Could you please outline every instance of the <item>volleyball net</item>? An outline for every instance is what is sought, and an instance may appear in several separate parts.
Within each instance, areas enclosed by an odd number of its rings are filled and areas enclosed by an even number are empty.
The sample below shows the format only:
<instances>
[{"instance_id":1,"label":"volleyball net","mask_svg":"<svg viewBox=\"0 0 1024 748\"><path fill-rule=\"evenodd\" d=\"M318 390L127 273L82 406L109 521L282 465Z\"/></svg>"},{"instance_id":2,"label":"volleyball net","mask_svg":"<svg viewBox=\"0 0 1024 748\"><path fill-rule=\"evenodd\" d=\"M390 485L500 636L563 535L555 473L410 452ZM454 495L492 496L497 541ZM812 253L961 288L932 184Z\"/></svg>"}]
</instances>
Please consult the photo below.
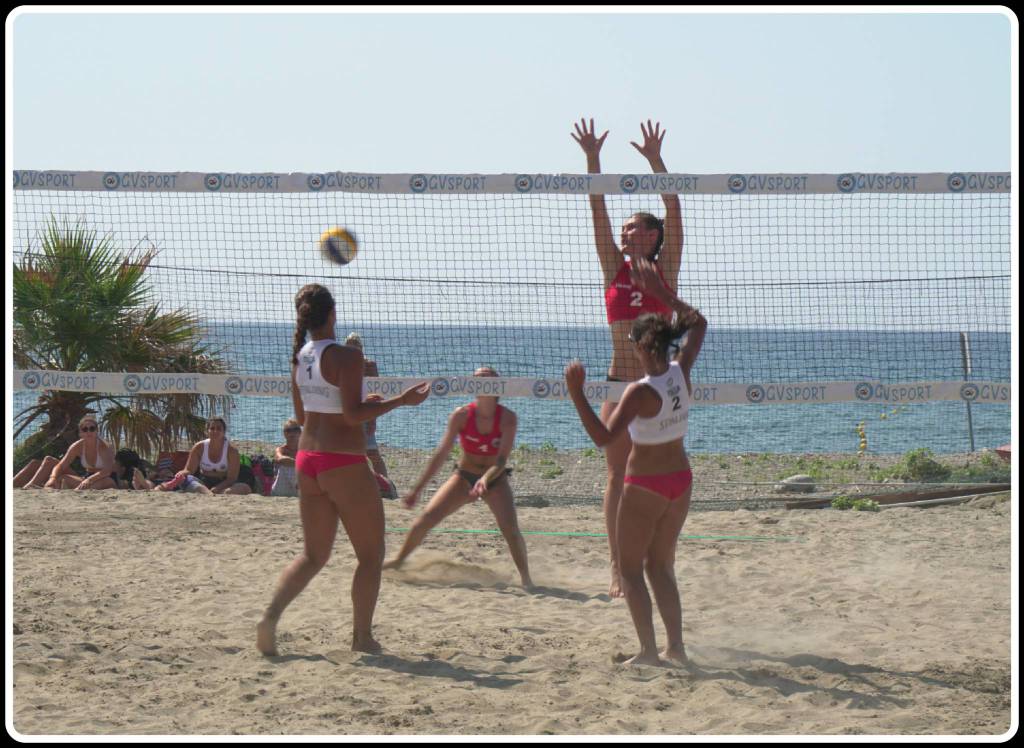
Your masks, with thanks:
<instances>
[{"instance_id":1,"label":"volleyball net","mask_svg":"<svg viewBox=\"0 0 1024 748\"><path fill-rule=\"evenodd\" d=\"M103 391L122 398L179 391L231 396L229 427L234 437L279 442L280 423L291 414L288 378L294 328L294 295L305 283L322 283L336 296L339 340L356 331L381 372L368 389L388 396L417 381L431 380L433 394L425 405L389 414L377 424L383 445L425 449L436 444L450 408L478 393L503 395L520 414L520 440L577 449L588 444L562 386L562 370L575 357L586 364L591 400L614 399L624 386L605 381L611 350L588 194L604 194L615 234L629 216L640 211L664 216L663 194L679 195L685 240L678 293L705 314L711 326L695 370L689 447L717 451L853 451L855 421L913 405L877 445L884 451L900 451L910 442L948 452L967 449L965 404L988 447L1009 441L1011 298L1010 174L1006 173L641 175L519 174L270 174L15 171L12 258L17 267L39 260L48 225L78 225L108 239L117 250L157 250L144 275L147 296L165 310L182 309L202 320L205 341L226 364L222 374L156 371L56 371L41 358L14 371L15 399L23 404L46 388ZM357 237L360 252L346 267L330 264L317 249L321 231L341 225ZM481 364L497 368L498 380L471 378Z\"/></svg>"}]
</instances>

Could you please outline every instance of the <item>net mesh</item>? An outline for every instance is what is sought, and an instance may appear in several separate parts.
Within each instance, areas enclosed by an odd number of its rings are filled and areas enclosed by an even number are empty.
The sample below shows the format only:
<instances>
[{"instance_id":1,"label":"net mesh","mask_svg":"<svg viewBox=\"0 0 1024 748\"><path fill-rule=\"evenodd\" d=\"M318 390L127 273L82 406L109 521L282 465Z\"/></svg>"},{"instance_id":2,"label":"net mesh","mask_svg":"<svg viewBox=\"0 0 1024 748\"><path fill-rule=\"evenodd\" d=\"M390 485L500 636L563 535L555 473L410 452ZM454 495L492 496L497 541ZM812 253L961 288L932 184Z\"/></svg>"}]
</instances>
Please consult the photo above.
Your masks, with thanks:
<instances>
[{"instance_id":1,"label":"net mesh","mask_svg":"<svg viewBox=\"0 0 1024 748\"><path fill-rule=\"evenodd\" d=\"M592 379L604 379L611 350L603 300L604 282L595 251L587 194L499 192L424 194L410 192L149 190L29 189L23 182L14 194L14 264L22 263L39 252L41 235L50 219L82 224L122 248L159 249L145 275L149 293L165 309L183 308L202 319L207 341L220 350L232 372L287 377L291 355L295 292L307 282L323 283L336 295L339 337L357 331L383 376L467 376L478 366L491 365L504 377L560 377L566 362L579 357ZM971 379L1006 383L1010 366L1010 197L1007 191L948 191L769 194L702 192L680 194L685 233L679 295L703 311L711 327L692 376L698 384L857 381L907 382L965 380L960 332L969 336ZM688 445L720 451L845 451L857 448L852 425L891 409L885 404L840 403L814 406L774 406L771 435L761 427L766 416L742 405L694 411ZM879 439L879 448L899 451L920 444L952 452L967 446L963 402L922 404ZM576 449L588 444L570 404L511 400L506 404L521 411L521 441ZM397 447L426 448L436 443L446 415L458 403L433 399L417 410L404 409L380 422L380 441ZM229 416L236 437L276 441L280 423L290 415L290 399L235 397ZM665 213L660 195L619 191L605 196L614 232L635 212ZM358 238L359 254L343 268L326 262L316 244L322 230L342 225ZM975 405L974 425L989 441L1010 440L1006 407ZM809 440L821 421L821 440Z\"/></svg>"}]
</instances>

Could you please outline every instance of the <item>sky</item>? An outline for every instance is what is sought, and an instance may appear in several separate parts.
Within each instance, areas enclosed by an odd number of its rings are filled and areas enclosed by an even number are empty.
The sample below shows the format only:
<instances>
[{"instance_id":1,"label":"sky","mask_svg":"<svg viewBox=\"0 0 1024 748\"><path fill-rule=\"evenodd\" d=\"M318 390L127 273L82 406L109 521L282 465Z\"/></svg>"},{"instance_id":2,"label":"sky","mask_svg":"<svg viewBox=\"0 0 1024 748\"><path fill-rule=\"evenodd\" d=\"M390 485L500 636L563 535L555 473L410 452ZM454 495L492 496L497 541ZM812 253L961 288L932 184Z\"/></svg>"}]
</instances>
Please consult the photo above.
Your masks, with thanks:
<instances>
[{"instance_id":1,"label":"sky","mask_svg":"<svg viewBox=\"0 0 1024 748\"><path fill-rule=\"evenodd\" d=\"M1016 18L995 6L969 12L836 12L828 8L782 12L675 12L665 7L515 12L449 8L393 12L371 6L366 13L223 8L218 12L57 12L28 7L7 18L9 163L18 170L163 171L179 172L574 173L586 171L585 156L570 135L579 117L593 117L599 131L611 130L600 155L604 173L641 173L650 168L629 142L641 140L640 123L652 118L667 129L661 153L669 171L693 174L1010 171L1015 153L1011 67ZM276 231L260 235L247 257L266 268L295 263L291 247L313 245L332 217L307 210L299 197ZM777 251L745 243L746 261L731 247L701 248L692 229L688 270L717 269L737 260L743 272L760 272L757 257ZM179 245L196 245L184 213L181 229L153 219L141 231L120 237L126 245L153 240L171 257ZM419 267L443 268L447 262L434 232L424 245L407 247ZM602 282L590 252L585 201L575 200L584 213L575 228L589 281ZM374 261L388 259L372 242L347 274L386 274ZM796 249L784 247L776 271L796 277L808 266ZM229 262L214 248L200 248L189 263L219 267ZM536 268L551 252L527 237L522 249ZM259 216L238 213L242 233L261 231ZM267 316L287 315L290 299L280 294ZM876 273L906 259L894 254L865 269ZM600 298L595 295L589 314L602 325ZM612 210L616 222L635 207Z\"/></svg>"},{"instance_id":2,"label":"sky","mask_svg":"<svg viewBox=\"0 0 1024 748\"><path fill-rule=\"evenodd\" d=\"M53 13L29 7L6 19L13 111L7 119L15 169L273 172L312 171L490 173L585 172L585 157L570 136L573 123L585 116L610 133L601 156L605 173L629 173L647 165L628 143L640 137L639 123L651 117L667 129L662 153L670 171L686 173L1008 171L1011 167L1011 31L1017 21L1006 11L959 13L722 13L678 13L654 6L650 12L464 12L440 12L294 13L239 13Z\"/></svg>"}]
</instances>

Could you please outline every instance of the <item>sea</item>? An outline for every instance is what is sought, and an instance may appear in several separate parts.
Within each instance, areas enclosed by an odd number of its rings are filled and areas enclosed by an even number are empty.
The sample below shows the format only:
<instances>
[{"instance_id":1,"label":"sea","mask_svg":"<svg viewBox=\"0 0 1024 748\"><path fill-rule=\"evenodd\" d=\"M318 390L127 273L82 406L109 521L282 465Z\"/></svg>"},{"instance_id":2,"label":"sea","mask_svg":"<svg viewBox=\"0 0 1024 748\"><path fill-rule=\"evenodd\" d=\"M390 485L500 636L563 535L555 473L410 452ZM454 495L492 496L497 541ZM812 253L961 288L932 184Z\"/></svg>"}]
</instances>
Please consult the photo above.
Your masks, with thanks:
<instances>
[{"instance_id":1,"label":"sea","mask_svg":"<svg viewBox=\"0 0 1024 748\"><path fill-rule=\"evenodd\" d=\"M884 383L923 381L1010 381L1010 333L1004 332L968 331L963 345L960 331L710 329L692 375L694 384L879 380ZM1010 408L1006 405L953 402L936 402L903 406L857 403L777 405L692 405L686 446L692 453L855 453L859 446L858 424L863 422L870 453L902 453L919 447L942 453L970 452L972 436L975 449L991 448L1010 442ZM337 334L341 340L353 329L362 336L365 354L377 362L381 376L437 376L468 375L484 364L509 377L560 377L567 362L577 357L587 366L588 379L605 379L610 353L607 327L580 327L362 324L356 329L339 320ZM220 351L236 373L287 376L295 328L289 323L234 322L209 325L206 342ZM592 446L570 401L509 398L503 402L520 417L516 444L561 449L580 449ZM377 437L383 447L433 449L444 430L447 417L461 400L431 397L420 406L400 408L378 419ZM228 414L229 438L280 442L282 422L293 415L290 397L236 397ZM15 395L15 413L33 400L30 394L20 392Z\"/></svg>"}]
</instances>

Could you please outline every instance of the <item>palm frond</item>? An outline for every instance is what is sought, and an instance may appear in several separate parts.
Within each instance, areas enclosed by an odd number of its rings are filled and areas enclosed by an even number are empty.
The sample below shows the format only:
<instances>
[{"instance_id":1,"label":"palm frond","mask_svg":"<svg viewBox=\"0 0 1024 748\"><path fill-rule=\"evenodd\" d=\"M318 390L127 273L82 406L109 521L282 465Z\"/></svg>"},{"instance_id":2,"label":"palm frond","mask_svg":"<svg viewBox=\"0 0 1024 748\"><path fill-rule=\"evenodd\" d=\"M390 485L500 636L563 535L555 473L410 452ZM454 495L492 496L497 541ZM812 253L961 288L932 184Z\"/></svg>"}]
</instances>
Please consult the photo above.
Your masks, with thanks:
<instances>
[{"instance_id":1,"label":"palm frond","mask_svg":"<svg viewBox=\"0 0 1024 748\"><path fill-rule=\"evenodd\" d=\"M51 218L41 235L38 250L26 249L13 267L14 313L14 355L16 366L69 371L225 373L228 369L222 352L204 344L202 320L185 310L162 311L152 300L146 272L159 250L155 247L120 250L111 235L100 236L82 222ZM103 426L117 445L123 440L141 452L148 453L156 446L167 448L179 439L199 440L206 427L202 413L219 404L225 409L231 398L224 396L175 395L115 396L96 393L43 392L35 405L22 411L18 434L45 414L49 421L43 430L65 432L94 404L104 402Z\"/></svg>"}]
</instances>

